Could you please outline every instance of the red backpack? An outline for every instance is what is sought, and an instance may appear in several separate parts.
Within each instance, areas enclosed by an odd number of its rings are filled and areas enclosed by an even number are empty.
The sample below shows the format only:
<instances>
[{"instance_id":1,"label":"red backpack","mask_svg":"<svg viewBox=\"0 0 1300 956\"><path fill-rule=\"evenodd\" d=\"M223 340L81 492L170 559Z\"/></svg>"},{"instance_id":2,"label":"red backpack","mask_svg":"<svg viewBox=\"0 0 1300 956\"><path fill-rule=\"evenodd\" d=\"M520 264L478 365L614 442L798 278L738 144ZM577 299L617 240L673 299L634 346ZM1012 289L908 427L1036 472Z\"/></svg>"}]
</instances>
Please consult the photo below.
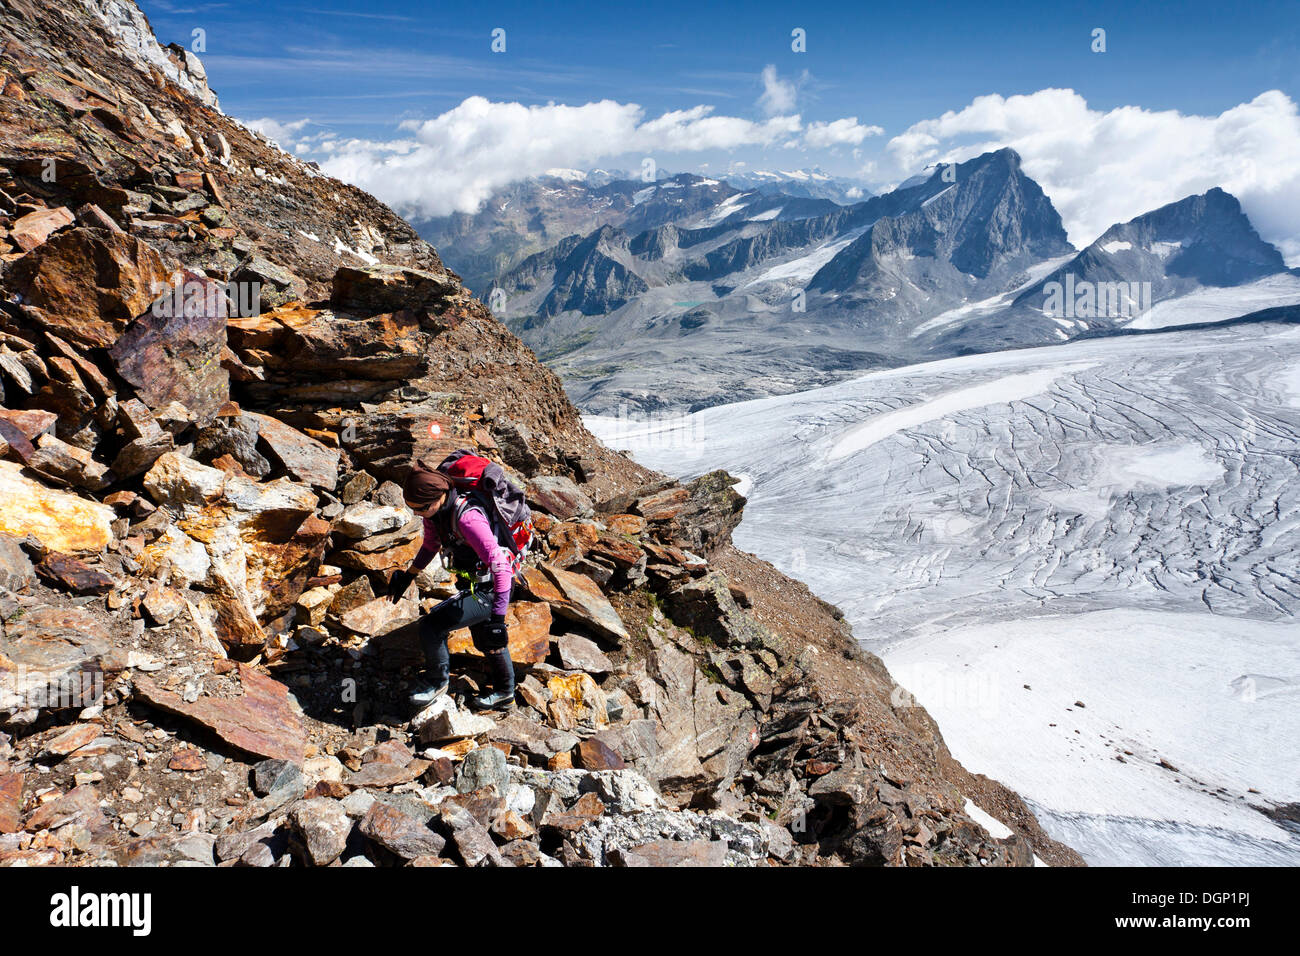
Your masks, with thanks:
<instances>
[{"instance_id":1,"label":"red backpack","mask_svg":"<svg viewBox=\"0 0 1300 956\"><path fill-rule=\"evenodd\" d=\"M512 570L517 573L532 539L533 531L532 513L525 500L524 492L507 478L501 466L466 449L461 449L451 453L436 469L451 478L459 494L470 503L479 505L487 516L500 545L512 554Z\"/></svg>"}]
</instances>

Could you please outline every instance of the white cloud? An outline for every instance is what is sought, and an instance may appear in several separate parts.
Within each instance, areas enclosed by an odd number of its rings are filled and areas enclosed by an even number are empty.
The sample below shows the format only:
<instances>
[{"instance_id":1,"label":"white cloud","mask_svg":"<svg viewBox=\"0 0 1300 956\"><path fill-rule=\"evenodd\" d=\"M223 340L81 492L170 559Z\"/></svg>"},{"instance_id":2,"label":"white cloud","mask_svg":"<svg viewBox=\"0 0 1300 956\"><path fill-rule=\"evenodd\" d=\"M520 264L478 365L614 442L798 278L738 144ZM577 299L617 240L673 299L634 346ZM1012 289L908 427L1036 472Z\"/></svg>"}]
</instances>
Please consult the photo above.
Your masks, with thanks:
<instances>
[{"instance_id":1,"label":"white cloud","mask_svg":"<svg viewBox=\"0 0 1300 956\"><path fill-rule=\"evenodd\" d=\"M806 129L799 115L776 115L760 121L714 114L710 106L698 106L646 119L641 106L606 100L576 106L556 105L528 106L512 102L493 102L477 96L432 119L401 124L405 138L384 142L320 138L311 151L325 172L369 190L404 213L422 216L444 215L454 211L475 212L497 190L511 182L554 168L585 168L603 159L630 154L648 156L750 147L777 147L857 142L878 128L861 126L856 118L813 124Z\"/></svg>"},{"instance_id":2,"label":"white cloud","mask_svg":"<svg viewBox=\"0 0 1300 956\"><path fill-rule=\"evenodd\" d=\"M764 90L757 102L759 107L769 116L794 112L796 103L797 89L795 82L780 79L775 66L769 64L760 72Z\"/></svg>"},{"instance_id":3,"label":"white cloud","mask_svg":"<svg viewBox=\"0 0 1300 956\"><path fill-rule=\"evenodd\" d=\"M1084 98L1072 90L1047 89L1026 95L977 97L966 108L915 124L888 142L887 151L895 167L888 172L901 177L934 162L958 162L992 149L1010 145L1021 155L1025 172L1039 183L1061 213L1072 243L1085 246L1111 225L1218 185L1238 198L1260 235L1280 248L1290 265L1300 264L1300 113L1295 102L1278 90L1268 91L1217 116L1200 116L1128 106L1102 111L1089 108Z\"/></svg>"},{"instance_id":4,"label":"white cloud","mask_svg":"<svg viewBox=\"0 0 1300 956\"><path fill-rule=\"evenodd\" d=\"M306 128L312 121L308 118L283 123L268 117L265 117L245 123L248 128L260 133L285 150L292 150L303 144L309 137L299 137L299 132Z\"/></svg>"},{"instance_id":5,"label":"white cloud","mask_svg":"<svg viewBox=\"0 0 1300 956\"><path fill-rule=\"evenodd\" d=\"M815 122L808 125L804 135L805 144L812 148L822 148L845 144L858 145L868 137L884 134L883 128L878 126L867 126L858 123L857 116L827 122Z\"/></svg>"}]
</instances>

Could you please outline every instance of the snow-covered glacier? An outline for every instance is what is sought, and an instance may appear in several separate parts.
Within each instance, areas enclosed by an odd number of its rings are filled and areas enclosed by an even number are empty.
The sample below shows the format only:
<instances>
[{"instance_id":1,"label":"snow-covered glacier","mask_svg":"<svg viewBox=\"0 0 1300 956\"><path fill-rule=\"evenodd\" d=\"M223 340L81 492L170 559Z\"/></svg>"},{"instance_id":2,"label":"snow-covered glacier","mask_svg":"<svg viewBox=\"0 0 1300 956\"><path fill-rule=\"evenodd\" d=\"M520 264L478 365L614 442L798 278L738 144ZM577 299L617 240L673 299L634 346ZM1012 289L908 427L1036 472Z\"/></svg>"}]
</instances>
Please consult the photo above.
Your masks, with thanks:
<instances>
[{"instance_id":1,"label":"snow-covered glacier","mask_svg":"<svg viewBox=\"0 0 1300 956\"><path fill-rule=\"evenodd\" d=\"M1277 323L1114 338L958 358L884 371L816 390L651 419L590 416L588 424L604 441L656 469L685 477L720 466L741 477L749 502L735 541L804 581L846 612L861 642L882 656L900 684L900 707L914 697L935 716L953 753L970 769L1001 779L1029 800L1045 827L1096 864L1300 864L1300 832L1264 811L1300 802L1300 354L1300 328Z\"/></svg>"}]
</instances>

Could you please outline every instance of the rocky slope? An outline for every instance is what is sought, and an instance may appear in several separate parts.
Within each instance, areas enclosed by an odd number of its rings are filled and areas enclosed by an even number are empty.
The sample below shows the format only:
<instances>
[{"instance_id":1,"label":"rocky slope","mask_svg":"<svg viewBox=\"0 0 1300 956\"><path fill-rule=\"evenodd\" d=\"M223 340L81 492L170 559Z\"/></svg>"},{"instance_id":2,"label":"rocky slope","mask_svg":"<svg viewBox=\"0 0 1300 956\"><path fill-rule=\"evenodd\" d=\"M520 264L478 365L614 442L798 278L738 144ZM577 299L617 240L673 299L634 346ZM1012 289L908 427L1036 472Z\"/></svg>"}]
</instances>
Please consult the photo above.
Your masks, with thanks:
<instances>
[{"instance_id":1,"label":"rocky slope","mask_svg":"<svg viewBox=\"0 0 1300 956\"><path fill-rule=\"evenodd\" d=\"M368 195L320 175L221 114L194 55L158 45L130 3L47 6L12 0L0 16L0 377L0 864L344 865L1013 864L1079 862L1074 852L1047 839L1015 794L956 765L931 719L901 695L877 658L861 652L838 612L729 542L745 504L723 472L684 485L640 468L590 436L554 375L488 313L409 226ZM519 708L499 720L468 713L459 702L479 672L468 637L453 635L454 696L407 721L399 708L419 663L413 621L451 589L444 573L428 571L398 603L376 598L419 547L419 525L402 506L399 484L414 456L432 459L457 446L495 456L525 485L538 514L538 541L511 611L511 652L520 675ZM1014 830L997 840L963 811L970 798Z\"/></svg>"}]
</instances>

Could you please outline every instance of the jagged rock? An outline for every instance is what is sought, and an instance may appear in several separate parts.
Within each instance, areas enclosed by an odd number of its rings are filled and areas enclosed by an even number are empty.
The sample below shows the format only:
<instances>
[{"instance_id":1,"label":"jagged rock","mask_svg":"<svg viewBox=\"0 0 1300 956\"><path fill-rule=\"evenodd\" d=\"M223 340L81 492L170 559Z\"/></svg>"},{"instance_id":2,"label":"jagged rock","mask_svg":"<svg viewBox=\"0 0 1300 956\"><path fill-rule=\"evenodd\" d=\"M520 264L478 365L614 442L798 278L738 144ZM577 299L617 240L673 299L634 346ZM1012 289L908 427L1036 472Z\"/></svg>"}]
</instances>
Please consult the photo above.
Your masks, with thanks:
<instances>
[{"instance_id":1,"label":"jagged rock","mask_svg":"<svg viewBox=\"0 0 1300 956\"><path fill-rule=\"evenodd\" d=\"M570 670L581 670L598 676L610 673L614 666L593 641L574 634L564 634L555 639L562 666Z\"/></svg>"},{"instance_id":2,"label":"jagged rock","mask_svg":"<svg viewBox=\"0 0 1300 956\"><path fill-rule=\"evenodd\" d=\"M724 575L714 572L682 584L666 593L664 599L675 622L692 627L697 633L706 635L725 647L760 648L774 649L779 646L779 639L767 628L738 606Z\"/></svg>"},{"instance_id":3,"label":"jagged rock","mask_svg":"<svg viewBox=\"0 0 1300 956\"><path fill-rule=\"evenodd\" d=\"M29 442L36 442L39 437L52 431L57 423L58 417L55 413L39 409L21 410L0 409L0 419L12 426Z\"/></svg>"},{"instance_id":4,"label":"jagged rock","mask_svg":"<svg viewBox=\"0 0 1300 956\"><path fill-rule=\"evenodd\" d=\"M15 772L0 772L0 834L10 834L19 832L22 827L23 783L23 774Z\"/></svg>"},{"instance_id":5,"label":"jagged rock","mask_svg":"<svg viewBox=\"0 0 1300 956\"><path fill-rule=\"evenodd\" d=\"M537 759L546 760L555 754L571 750L580 741L577 736L545 725L517 712L509 715L491 730L491 739L522 751Z\"/></svg>"},{"instance_id":6,"label":"jagged rock","mask_svg":"<svg viewBox=\"0 0 1300 956\"><path fill-rule=\"evenodd\" d=\"M133 319L145 312L158 297L156 289L170 288L175 267L169 265L145 243L130 235L80 228L76 228L52 237L39 248L11 265L6 274L6 285L21 296L26 308L43 325L76 345L112 347Z\"/></svg>"},{"instance_id":7,"label":"jagged rock","mask_svg":"<svg viewBox=\"0 0 1300 956\"><path fill-rule=\"evenodd\" d=\"M531 839L536 836L536 831L532 824L519 813L513 810L506 810L490 825L490 831L506 841L519 841ZM513 854L506 853L506 847L501 848L502 855L516 865L520 865Z\"/></svg>"},{"instance_id":8,"label":"jagged rock","mask_svg":"<svg viewBox=\"0 0 1300 956\"><path fill-rule=\"evenodd\" d=\"M258 625L259 616L275 617L290 610L324 553L330 534L330 523L314 516L318 498L307 487L283 478L264 484L204 466L175 453L164 454L144 478L144 486L158 504L167 504L182 512L180 527L202 539L211 562L207 582L213 587L218 631L223 641L233 644L256 644L266 638Z\"/></svg>"},{"instance_id":9,"label":"jagged rock","mask_svg":"<svg viewBox=\"0 0 1300 956\"><path fill-rule=\"evenodd\" d=\"M348 507L334 523L335 531L349 538L361 539L402 528L407 524L410 515L405 510L363 501Z\"/></svg>"},{"instance_id":10,"label":"jagged rock","mask_svg":"<svg viewBox=\"0 0 1300 956\"><path fill-rule=\"evenodd\" d=\"M114 477L107 467L94 460L90 452L67 443L50 434L42 434L37 441L34 452L27 460L28 468L55 478L63 482L90 490L98 490L108 485Z\"/></svg>"},{"instance_id":11,"label":"jagged rock","mask_svg":"<svg viewBox=\"0 0 1300 956\"><path fill-rule=\"evenodd\" d=\"M340 857L346 848L349 835L353 826L352 821L338 801L324 798L314 798L297 803L290 813L289 818L301 840L308 859L315 866L326 866Z\"/></svg>"},{"instance_id":12,"label":"jagged rock","mask_svg":"<svg viewBox=\"0 0 1300 956\"><path fill-rule=\"evenodd\" d=\"M609 854L611 862L624 867L720 867L726 864L728 846L724 841L698 840L677 841L671 840L658 840L633 846L613 849Z\"/></svg>"},{"instance_id":13,"label":"jagged rock","mask_svg":"<svg viewBox=\"0 0 1300 956\"><path fill-rule=\"evenodd\" d=\"M15 539L7 535L0 535L0 588L17 592L25 590L35 582L35 572L30 560Z\"/></svg>"},{"instance_id":14,"label":"jagged rock","mask_svg":"<svg viewBox=\"0 0 1300 956\"><path fill-rule=\"evenodd\" d=\"M855 806L866 803L875 797L877 786L876 776L871 771L849 768L835 770L820 777L808 788L808 794L816 800L835 806Z\"/></svg>"},{"instance_id":15,"label":"jagged rock","mask_svg":"<svg viewBox=\"0 0 1300 956\"><path fill-rule=\"evenodd\" d=\"M337 484L338 476L339 452L272 417L255 413L244 413L257 423L260 439L292 477L327 491L333 491Z\"/></svg>"},{"instance_id":16,"label":"jagged rock","mask_svg":"<svg viewBox=\"0 0 1300 956\"><path fill-rule=\"evenodd\" d=\"M110 470L117 479L127 479L146 472L160 456L175 449L174 436L158 427L156 433L131 440L122 448L114 459Z\"/></svg>"},{"instance_id":17,"label":"jagged rock","mask_svg":"<svg viewBox=\"0 0 1300 956\"><path fill-rule=\"evenodd\" d=\"M278 833L279 827L277 823L268 822L249 830L225 833L218 837L214 845L214 852L217 859L221 861L243 859L255 847L260 845L268 849L275 843L284 843Z\"/></svg>"},{"instance_id":18,"label":"jagged rock","mask_svg":"<svg viewBox=\"0 0 1300 956\"><path fill-rule=\"evenodd\" d=\"M547 706L548 714L553 725L562 730L587 730L593 732L608 725L604 693L591 677L586 672L568 675L555 675L550 678L547 685L551 696Z\"/></svg>"},{"instance_id":19,"label":"jagged rock","mask_svg":"<svg viewBox=\"0 0 1300 956\"><path fill-rule=\"evenodd\" d=\"M684 487L688 496L680 509L666 518L660 518L667 523L660 531L661 538L680 547L707 557L731 542L731 535L742 519L746 499L734 491L733 487L739 480L722 470L715 470L693 480Z\"/></svg>"},{"instance_id":20,"label":"jagged rock","mask_svg":"<svg viewBox=\"0 0 1300 956\"><path fill-rule=\"evenodd\" d=\"M458 290L458 284L444 273L434 273L394 266L374 265L363 268L342 267L336 272L333 280L331 304L345 311L361 316L366 316L406 309L429 311L435 311L446 296Z\"/></svg>"},{"instance_id":21,"label":"jagged rock","mask_svg":"<svg viewBox=\"0 0 1300 956\"><path fill-rule=\"evenodd\" d=\"M467 809L446 801L440 809L439 818L444 829L449 833L450 841L466 866L473 867L485 865L499 866L506 865L486 827Z\"/></svg>"},{"instance_id":22,"label":"jagged rock","mask_svg":"<svg viewBox=\"0 0 1300 956\"><path fill-rule=\"evenodd\" d=\"M303 592L294 604L298 610L297 622L314 627L324 623L335 595L327 587L317 586Z\"/></svg>"},{"instance_id":23,"label":"jagged rock","mask_svg":"<svg viewBox=\"0 0 1300 956\"><path fill-rule=\"evenodd\" d=\"M678 516L685 507L690 495L686 488L678 486L669 488L636 500L633 506L637 514L641 515L647 523L666 522Z\"/></svg>"},{"instance_id":24,"label":"jagged rock","mask_svg":"<svg viewBox=\"0 0 1300 956\"><path fill-rule=\"evenodd\" d=\"M370 787L388 788L410 782L420 777L430 764L422 760L409 761L401 764L382 760L377 760L365 764L360 771L353 773L347 780L348 785L355 788Z\"/></svg>"},{"instance_id":25,"label":"jagged rock","mask_svg":"<svg viewBox=\"0 0 1300 956\"><path fill-rule=\"evenodd\" d=\"M346 505L351 505L360 502L376 488L378 484L375 478L363 470L350 477L339 494L340 500Z\"/></svg>"},{"instance_id":26,"label":"jagged rock","mask_svg":"<svg viewBox=\"0 0 1300 956\"><path fill-rule=\"evenodd\" d=\"M421 541L418 536L406 542L380 551L370 552L356 549L334 552L330 557L331 562L341 567L363 572L379 572L407 568L420 549Z\"/></svg>"},{"instance_id":27,"label":"jagged rock","mask_svg":"<svg viewBox=\"0 0 1300 956\"><path fill-rule=\"evenodd\" d=\"M588 550L598 543L600 535L598 528L590 524L575 524L566 522L550 529L546 535L551 548L550 563L554 566L568 569L581 560Z\"/></svg>"},{"instance_id":28,"label":"jagged rock","mask_svg":"<svg viewBox=\"0 0 1300 956\"><path fill-rule=\"evenodd\" d=\"M406 861L424 855L440 856L447 841L440 835L407 814L383 802L376 801L365 814L358 825L360 832L380 846Z\"/></svg>"},{"instance_id":29,"label":"jagged rock","mask_svg":"<svg viewBox=\"0 0 1300 956\"><path fill-rule=\"evenodd\" d=\"M623 534L635 536L640 534L646 529L646 521L642 516L624 513L609 515L605 520L607 526L613 531Z\"/></svg>"},{"instance_id":30,"label":"jagged rock","mask_svg":"<svg viewBox=\"0 0 1300 956\"><path fill-rule=\"evenodd\" d=\"M132 322L108 352L120 376L136 388L139 397L151 408L160 408L174 401L181 402L199 421L208 421L229 398L229 376L219 360L226 345L227 302L223 286L206 277L186 271L180 284Z\"/></svg>"},{"instance_id":31,"label":"jagged rock","mask_svg":"<svg viewBox=\"0 0 1300 956\"><path fill-rule=\"evenodd\" d=\"M655 721L643 718L617 723L602 731L593 738L603 742L622 757L626 761L637 766L655 757L659 752L659 745L656 736ZM612 701L618 692L616 691L611 697L606 709L612 711Z\"/></svg>"},{"instance_id":32,"label":"jagged rock","mask_svg":"<svg viewBox=\"0 0 1300 956\"><path fill-rule=\"evenodd\" d=\"M202 465L176 452L163 454L144 477L143 486L157 504L203 506L217 501L224 492L228 476L224 471Z\"/></svg>"},{"instance_id":33,"label":"jagged rock","mask_svg":"<svg viewBox=\"0 0 1300 956\"><path fill-rule=\"evenodd\" d=\"M160 583L168 583L183 590L193 586L204 584L209 579L211 560L203 545L187 536L184 532L172 525L167 527L157 539L146 547L140 558L142 571L151 578Z\"/></svg>"},{"instance_id":34,"label":"jagged rock","mask_svg":"<svg viewBox=\"0 0 1300 956\"><path fill-rule=\"evenodd\" d=\"M90 593L103 594L117 586L115 579L98 568L93 568L77 558L62 553L50 552L36 567L37 574L46 580L50 585L60 587L78 594Z\"/></svg>"},{"instance_id":35,"label":"jagged rock","mask_svg":"<svg viewBox=\"0 0 1300 956\"><path fill-rule=\"evenodd\" d=\"M529 500L554 517L565 520L578 516L593 514L594 506L591 500L572 480L562 476L539 476L529 480L526 487L526 493Z\"/></svg>"},{"instance_id":36,"label":"jagged rock","mask_svg":"<svg viewBox=\"0 0 1300 956\"><path fill-rule=\"evenodd\" d=\"M628 634L617 613L595 584L587 577L569 572L543 563L541 569L560 595L560 599L550 601L554 610L564 616L590 627L597 632L620 642L628 639Z\"/></svg>"},{"instance_id":37,"label":"jagged rock","mask_svg":"<svg viewBox=\"0 0 1300 956\"><path fill-rule=\"evenodd\" d=\"M404 599L394 602L385 597L380 597L349 610L338 617L340 624L349 630L368 637L380 636L417 619L420 613L418 603L412 599Z\"/></svg>"},{"instance_id":38,"label":"jagged rock","mask_svg":"<svg viewBox=\"0 0 1300 956\"><path fill-rule=\"evenodd\" d=\"M421 538L423 525L420 519L416 518L396 530L366 537L356 543L355 549L364 553L386 552Z\"/></svg>"},{"instance_id":39,"label":"jagged rock","mask_svg":"<svg viewBox=\"0 0 1300 956\"><path fill-rule=\"evenodd\" d=\"M626 764L620 755L596 736L583 741L577 747L578 760L582 768L586 770L618 770L625 769Z\"/></svg>"},{"instance_id":40,"label":"jagged rock","mask_svg":"<svg viewBox=\"0 0 1300 956\"><path fill-rule=\"evenodd\" d=\"M198 431L194 441L194 455L208 463L223 455L230 455L248 475L255 478L263 478L272 472L272 464L257 449L259 434L259 418L249 414L219 415L209 424Z\"/></svg>"},{"instance_id":41,"label":"jagged rock","mask_svg":"<svg viewBox=\"0 0 1300 956\"><path fill-rule=\"evenodd\" d=\"M679 843L699 841L714 844L722 849L708 851L720 854L721 862L717 865L754 866L767 858L768 840L766 830L758 824L736 821L721 813L698 814L689 812L653 809L633 814L604 814L569 837L579 857L595 864L618 863L627 849L666 840ZM683 851L689 855L698 851Z\"/></svg>"},{"instance_id":42,"label":"jagged rock","mask_svg":"<svg viewBox=\"0 0 1300 956\"><path fill-rule=\"evenodd\" d=\"M211 730L229 744L242 751L258 756L285 759L300 765L304 759L305 739L301 716L292 702L284 685L240 663L238 669L243 694L229 698L202 697L191 703L164 689L147 676L136 677L135 695L148 704L195 721Z\"/></svg>"},{"instance_id":43,"label":"jagged rock","mask_svg":"<svg viewBox=\"0 0 1300 956\"><path fill-rule=\"evenodd\" d=\"M254 792L260 796L266 796L277 791L304 786L304 774L300 765L289 759L277 758L270 758L260 761L253 766L250 777Z\"/></svg>"},{"instance_id":44,"label":"jagged rock","mask_svg":"<svg viewBox=\"0 0 1300 956\"><path fill-rule=\"evenodd\" d=\"M522 423L503 417L493 423L493 437L500 450L502 461L526 477L535 475L541 469L542 465L531 431Z\"/></svg>"},{"instance_id":45,"label":"jagged rock","mask_svg":"<svg viewBox=\"0 0 1300 956\"><path fill-rule=\"evenodd\" d=\"M17 219L9 229L9 239L24 252L30 252L46 241L51 234L75 222L73 215L66 207L59 207L36 210Z\"/></svg>"},{"instance_id":46,"label":"jagged rock","mask_svg":"<svg viewBox=\"0 0 1300 956\"><path fill-rule=\"evenodd\" d=\"M213 856L216 837L211 834L199 833L156 834L131 842L113 850L112 855L119 866L214 866Z\"/></svg>"},{"instance_id":47,"label":"jagged rock","mask_svg":"<svg viewBox=\"0 0 1300 956\"><path fill-rule=\"evenodd\" d=\"M110 826L101 809L97 790L91 785L80 785L68 791L57 798L38 807L26 821L24 829L31 832L68 826L75 823L85 827L93 833L106 831Z\"/></svg>"},{"instance_id":48,"label":"jagged rock","mask_svg":"<svg viewBox=\"0 0 1300 956\"><path fill-rule=\"evenodd\" d=\"M90 743L99 736L99 727L93 724L81 724L72 726L44 744L42 750L44 754L64 756Z\"/></svg>"},{"instance_id":49,"label":"jagged rock","mask_svg":"<svg viewBox=\"0 0 1300 956\"><path fill-rule=\"evenodd\" d=\"M37 607L5 622L0 642L0 711L29 706L39 707L47 701L53 706L89 706L102 695L105 672L120 670L125 661L113 655L114 640L97 618L84 608Z\"/></svg>"},{"instance_id":50,"label":"jagged rock","mask_svg":"<svg viewBox=\"0 0 1300 956\"><path fill-rule=\"evenodd\" d=\"M418 732L420 741L426 744L435 744L444 741L470 737L491 731L495 725L493 719L461 709L450 697L443 696L411 719L411 727Z\"/></svg>"},{"instance_id":51,"label":"jagged rock","mask_svg":"<svg viewBox=\"0 0 1300 956\"><path fill-rule=\"evenodd\" d=\"M258 304L257 313L283 305L302 297L307 284L291 271L276 265L261 256L255 255L240 265L231 278L234 283L252 283L257 289L257 295L248 297Z\"/></svg>"},{"instance_id":52,"label":"jagged rock","mask_svg":"<svg viewBox=\"0 0 1300 956\"><path fill-rule=\"evenodd\" d=\"M505 753L498 748L489 746L480 748L465 755L456 776L456 788L461 794L494 785L503 790L509 779Z\"/></svg>"},{"instance_id":53,"label":"jagged rock","mask_svg":"<svg viewBox=\"0 0 1300 956\"><path fill-rule=\"evenodd\" d=\"M329 615L336 620L341 619L343 615L374 600L375 596L368 577L361 575L334 593L332 601L329 607Z\"/></svg>"}]
</instances>

